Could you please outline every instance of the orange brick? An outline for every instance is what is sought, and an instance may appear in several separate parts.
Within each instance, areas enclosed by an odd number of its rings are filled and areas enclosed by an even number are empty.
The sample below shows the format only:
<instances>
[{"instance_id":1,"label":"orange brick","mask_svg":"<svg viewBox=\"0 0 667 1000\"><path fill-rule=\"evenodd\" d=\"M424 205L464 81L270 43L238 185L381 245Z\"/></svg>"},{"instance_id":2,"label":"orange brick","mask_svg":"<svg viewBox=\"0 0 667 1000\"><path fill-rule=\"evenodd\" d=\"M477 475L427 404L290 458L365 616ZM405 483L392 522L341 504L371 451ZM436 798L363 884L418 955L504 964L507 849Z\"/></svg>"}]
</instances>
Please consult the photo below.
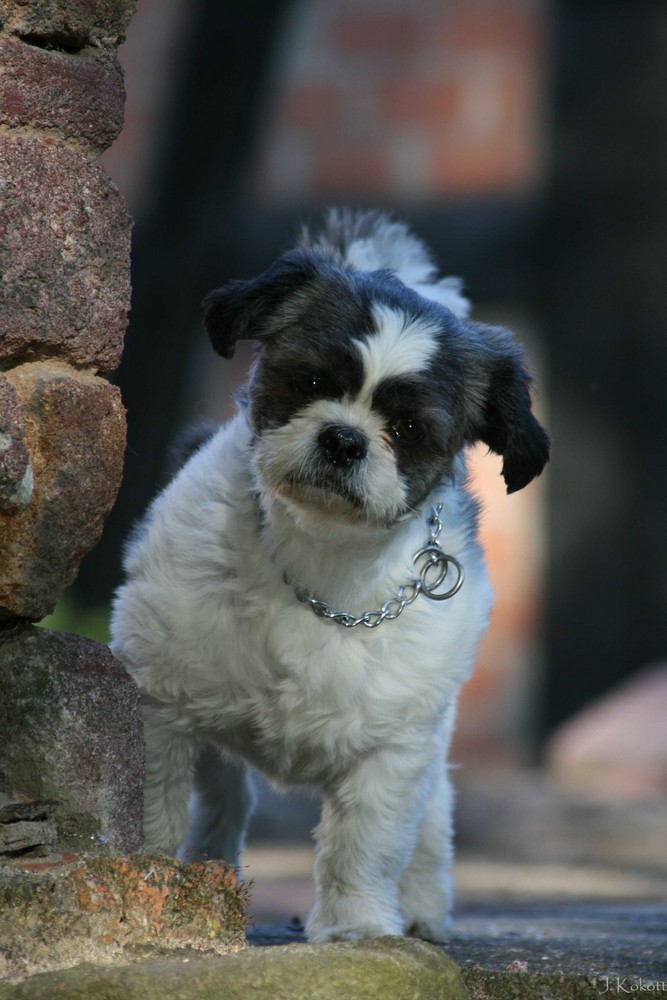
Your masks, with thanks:
<instances>
[{"instance_id":1,"label":"orange brick","mask_svg":"<svg viewBox=\"0 0 667 1000\"><path fill-rule=\"evenodd\" d=\"M401 54L415 50L417 38L418 17L409 14L371 13L363 14L348 13L335 18L333 26L333 35L335 47L345 54L365 54L378 52L383 53Z\"/></svg>"},{"instance_id":2,"label":"orange brick","mask_svg":"<svg viewBox=\"0 0 667 1000\"><path fill-rule=\"evenodd\" d=\"M443 78L429 81L419 80L409 76L404 78L397 76L384 86L379 95L379 106L382 117L390 124L431 124L439 126L456 116L460 110L462 97L460 85L453 79Z\"/></svg>"},{"instance_id":3,"label":"orange brick","mask_svg":"<svg viewBox=\"0 0 667 1000\"><path fill-rule=\"evenodd\" d=\"M505 3L499 7L470 5L459 3L451 11L448 17L440 22L441 40L450 47L457 50L476 48L496 49L501 48L531 50L540 44L541 37L542 17L538 11L520 4Z\"/></svg>"},{"instance_id":4,"label":"orange brick","mask_svg":"<svg viewBox=\"0 0 667 1000\"><path fill-rule=\"evenodd\" d=\"M503 124L507 127L522 127L526 129L534 128L538 105L538 97L545 83L533 61L520 59L512 65L504 68L500 81L500 90L503 109Z\"/></svg>"},{"instance_id":5,"label":"orange brick","mask_svg":"<svg viewBox=\"0 0 667 1000\"><path fill-rule=\"evenodd\" d=\"M280 116L291 126L310 129L315 128L329 129L340 123L341 113L341 97L337 88L332 85L303 83L292 88L286 97Z\"/></svg>"},{"instance_id":6,"label":"orange brick","mask_svg":"<svg viewBox=\"0 0 667 1000\"><path fill-rule=\"evenodd\" d=\"M516 143L500 134L496 140L477 145L465 143L457 145L453 143L435 150L432 156L432 187L437 191L460 194L487 194L516 189L534 184L537 179L535 152L528 143Z\"/></svg>"},{"instance_id":7,"label":"orange brick","mask_svg":"<svg viewBox=\"0 0 667 1000\"><path fill-rule=\"evenodd\" d=\"M391 187L391 169L388 156L379 144L375 146L350 147L328 146L315 156L313 171L313 180L314 188L321 196L336 195L380 194L388 192Z\"/></svg>"}]
</instances>

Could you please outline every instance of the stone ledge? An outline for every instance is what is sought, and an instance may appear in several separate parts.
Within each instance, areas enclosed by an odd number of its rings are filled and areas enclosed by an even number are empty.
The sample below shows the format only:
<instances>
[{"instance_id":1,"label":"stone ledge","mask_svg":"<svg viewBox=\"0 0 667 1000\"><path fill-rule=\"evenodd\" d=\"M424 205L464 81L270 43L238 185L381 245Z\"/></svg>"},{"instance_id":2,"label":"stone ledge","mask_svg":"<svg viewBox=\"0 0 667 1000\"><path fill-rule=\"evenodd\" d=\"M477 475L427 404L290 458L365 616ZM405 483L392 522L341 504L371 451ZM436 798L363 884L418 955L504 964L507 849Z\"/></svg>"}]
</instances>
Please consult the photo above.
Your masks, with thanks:
<instances>
[{"instance_id":1,"label":"stone ledge","mask_svg":"<svg viewBox=\"0 0 667 1000\"><path fill-rule=\"evenodd\" d=\"M65 854L46 858L18 859L0 865L0 975L10 980L42 981L42 976L69 968L77 969L82 962L99 964L97 975L104 978L104 967L176 952L220 954L245 947L245 895L237 886L236 872L222 861L184 863L164 857L137 855L109 857L82 857Z\"/></svg>"},{"instance_id":2,"label":"stone ledge","mask_svg":"<svg viewBox=\"0 0 667 1000\"><path fill-rule=\"evenodd\" d=\"M667 993L667 904L621 904L548 901L525 903L503 901L460 911L455 920L455 930L445 950L412 939L386 938L358 945L346 944L315 946L304 943L302 933L268 925L251 931L250 943L258 945L240 954L205 960L188 954L179 959L149 959L131 967L102 968L90 964L56 974L35 976L16 986L0 985L0 1000L45 1000L57 995L65 1000L216 1000L254 996L268 1000L353 997L357 1000L392 1000L430 998L461 1000L580 1000Z\"/></svg>"},{"instance_id":3,"label":"stone ledge","mask_svg":"<svg viewBox=\"0 0 667 1000\"><path fill-rule=\"evenodd\" d=\"M397 938L382 938L371 942L322 945L291 945L274 948L249 949L240 953L205 959L189 956L178 959L160 959L107 969L86 965L65 972L36 976L14 987L0 987L0 1000L50 1000L55 996L68 1000L169 1000L173 998L194 1000L247 1000L248 996L272 1000L353 1000L466 1000L466 991L458 969L442 950L420 941Z\"/></svg>"}]
</instances>

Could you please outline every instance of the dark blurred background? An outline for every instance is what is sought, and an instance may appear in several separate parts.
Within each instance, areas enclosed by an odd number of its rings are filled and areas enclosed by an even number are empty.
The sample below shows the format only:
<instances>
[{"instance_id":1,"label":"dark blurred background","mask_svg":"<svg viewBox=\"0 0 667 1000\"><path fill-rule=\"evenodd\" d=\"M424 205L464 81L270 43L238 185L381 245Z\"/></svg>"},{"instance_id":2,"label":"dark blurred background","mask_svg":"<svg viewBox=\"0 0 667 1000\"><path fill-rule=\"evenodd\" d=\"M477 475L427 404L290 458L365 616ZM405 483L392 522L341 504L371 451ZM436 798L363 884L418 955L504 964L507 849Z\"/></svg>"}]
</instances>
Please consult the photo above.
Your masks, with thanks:
<instances>
[{"instance_id":1,"label":"dark blurred background","mask_svg":"<svg viewBox=\"0 0 667 1000\"><path fill-rule=\"evenodd\" d=\"M300 223L331 203L387 207L429 242L444 272L463 276L478 318L510 325L527 345L537 380L537 410L553 434L553 458L546 477L518 495L504 496L496 457L473 454L474 482L487 503L483 528L498 605L473 678L464 692L455 757L481 773L543 764L575 785L620 796L664 796L667 789L666 674L660 663L667 648L666 266L667 262L667 9L662 3L517 0L141 0L122 51L128 95L125 130L104 159L135 215L132 313L119 381L128 412L129 432L125 482L101 542L87 560L56 622L106 613L110 594L119 581L122 539L167 475L167 448L180 429L197 418L229 416L231 391L243 380L248 352L227 364L212 354L201 328L199 303L208 289L257 272L290 243Z\"/></svg>"}]
</instances>

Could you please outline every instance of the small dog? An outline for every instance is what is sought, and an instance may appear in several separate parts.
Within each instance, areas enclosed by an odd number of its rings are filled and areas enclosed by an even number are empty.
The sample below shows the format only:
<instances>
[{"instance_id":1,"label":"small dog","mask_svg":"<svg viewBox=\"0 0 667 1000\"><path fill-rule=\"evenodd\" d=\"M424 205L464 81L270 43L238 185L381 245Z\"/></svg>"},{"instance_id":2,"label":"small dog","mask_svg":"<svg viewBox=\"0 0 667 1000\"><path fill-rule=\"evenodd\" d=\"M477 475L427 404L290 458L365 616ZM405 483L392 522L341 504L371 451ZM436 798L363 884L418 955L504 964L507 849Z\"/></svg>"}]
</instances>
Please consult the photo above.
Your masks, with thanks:
<instances>
[{"instance_id":1,"label":"small dog","mask_svg":"<svg viewBox=\"0 0 667 1000\"><path fill-rule=\"evenodd\" d=\"M529 375L510 332L470 321L458 279L438 279L428 251L405 227L378 213L331 212L319 238L304 231L300 244L254 280L235 281L205 299L205 326L215 351L230 359L238 339L252 339L259 346L237 416L201 445L156 500L126 546L126 581L115 596L112 646L143 692L146 744L145 849L237 862L252 801L245 761L279 784L317 784L324 794L315 865L316 900L306 928L312 942L406 934L442 942L449 922L452 795L445 765L460 685L468 678L492 602L476 532L477 504L466 490L465 448L481 440L503 457L502 473L509 493L521 489L543 470L549 454L549 438L531 412Z\"/></svg>"}]
</instances>

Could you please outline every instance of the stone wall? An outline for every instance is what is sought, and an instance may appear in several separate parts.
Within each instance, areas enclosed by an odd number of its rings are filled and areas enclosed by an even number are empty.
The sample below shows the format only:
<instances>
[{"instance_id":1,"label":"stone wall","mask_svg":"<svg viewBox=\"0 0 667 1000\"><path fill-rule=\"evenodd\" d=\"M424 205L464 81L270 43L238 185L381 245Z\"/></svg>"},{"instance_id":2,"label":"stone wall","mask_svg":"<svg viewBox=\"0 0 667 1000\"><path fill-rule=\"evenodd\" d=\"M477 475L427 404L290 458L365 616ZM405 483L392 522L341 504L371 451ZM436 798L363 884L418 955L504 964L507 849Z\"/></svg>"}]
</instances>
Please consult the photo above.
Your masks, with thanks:
<instances>
[{"instance_id":1,"label":"stone wall","mask_svg":"<svg viewBox=\"0 0 667 1000\"><path fill-rule=\"evenodd\" d=\"M125 413L118 389L103 377L119 364L130 301L130 220L122 197L98 160L118 134L123 122L124 86L116 51L134 9L134 0L0 0L0 394L0 790L7 799L57 799L56 826L62 843L89 847L91 837L115 850L138 845L141 771L139 703L133 685L106 649L73 637L55 636L31 625L51 612L63 590L74 580L81 559L97 541L121 483L125 442Z\"/></svg>"}]
</instances>

